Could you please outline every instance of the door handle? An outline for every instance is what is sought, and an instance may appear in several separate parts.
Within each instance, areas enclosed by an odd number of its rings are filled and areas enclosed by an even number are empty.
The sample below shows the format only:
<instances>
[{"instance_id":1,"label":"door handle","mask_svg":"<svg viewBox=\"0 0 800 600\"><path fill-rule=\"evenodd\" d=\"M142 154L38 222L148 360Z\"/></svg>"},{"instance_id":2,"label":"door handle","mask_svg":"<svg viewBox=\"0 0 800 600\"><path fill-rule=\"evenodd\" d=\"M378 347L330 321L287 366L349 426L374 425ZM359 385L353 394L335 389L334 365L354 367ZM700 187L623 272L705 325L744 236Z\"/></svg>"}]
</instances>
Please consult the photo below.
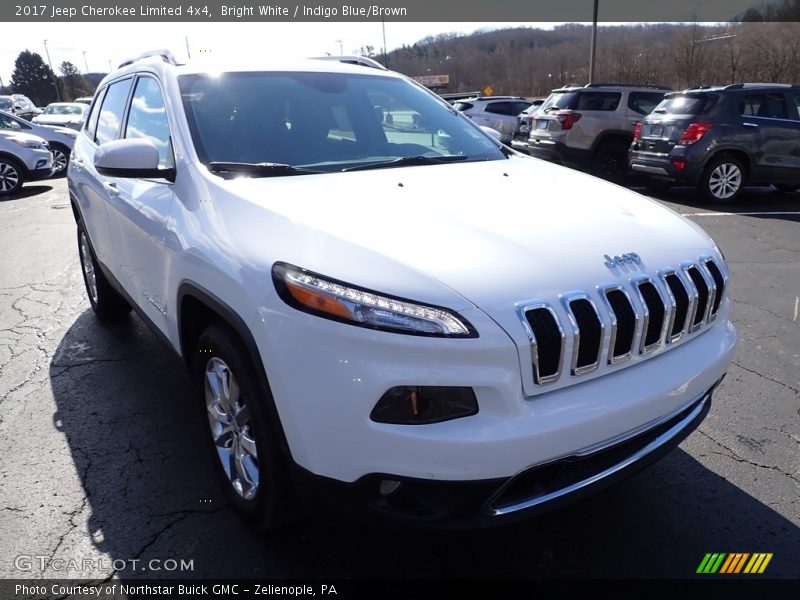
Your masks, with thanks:
<instances>
[{"instance_id":1,"label":"door handle","mask_svg":"<svg viewBox=\"0 0 800 600\"><path fill-rule=\"evenodd\" d=\"M759 124L747 122L743 122L742 125L748 127L752 127L757 128Z\"/></svg>"},{"instance_id":2,"label":"door handle","mask_svg":"<svg viewBox=\"0 0 800 600\"><path fill-rule=\"evenodd\" d=\"M103 182L103 186L107 193L113 196L119 195L120 191L116 183L112 182Z\"/></svg>"}]
</instances>

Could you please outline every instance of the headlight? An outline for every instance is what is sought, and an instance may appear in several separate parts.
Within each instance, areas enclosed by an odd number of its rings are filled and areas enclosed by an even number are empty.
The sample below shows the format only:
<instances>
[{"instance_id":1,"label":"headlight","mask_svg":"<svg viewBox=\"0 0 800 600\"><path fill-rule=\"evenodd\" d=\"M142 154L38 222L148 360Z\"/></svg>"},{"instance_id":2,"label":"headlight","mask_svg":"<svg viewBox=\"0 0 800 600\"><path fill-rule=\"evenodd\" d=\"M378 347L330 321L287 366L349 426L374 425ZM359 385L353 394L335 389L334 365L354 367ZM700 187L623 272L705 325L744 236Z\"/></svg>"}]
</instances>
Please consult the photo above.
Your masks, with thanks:
<instances>
[{"instance_id":1,"label":"headlight","mask_svg":"<svg viewBox=\"0 0 800 600\"><path fill-rule=\"evenodd\" d=\"M355 325L399 333L427 336L469 338L478 337L477 332L464 318L447 309L385 295L321 276L315 273L281 262L273 265L272 274L277 292L286 303L299 310L330 319Z\"/></svg>"},{"instance_id":2,"label":"headlight","mask_svg":"<svg viewBox=\"0 0 800 600\"><path fill-rule=\"evenodd\" d=\"M19 146L30 149L43 149L47 146L41 142L30 140L12 138L11 141L12 141Z\"/></svg>"}]
</instances>

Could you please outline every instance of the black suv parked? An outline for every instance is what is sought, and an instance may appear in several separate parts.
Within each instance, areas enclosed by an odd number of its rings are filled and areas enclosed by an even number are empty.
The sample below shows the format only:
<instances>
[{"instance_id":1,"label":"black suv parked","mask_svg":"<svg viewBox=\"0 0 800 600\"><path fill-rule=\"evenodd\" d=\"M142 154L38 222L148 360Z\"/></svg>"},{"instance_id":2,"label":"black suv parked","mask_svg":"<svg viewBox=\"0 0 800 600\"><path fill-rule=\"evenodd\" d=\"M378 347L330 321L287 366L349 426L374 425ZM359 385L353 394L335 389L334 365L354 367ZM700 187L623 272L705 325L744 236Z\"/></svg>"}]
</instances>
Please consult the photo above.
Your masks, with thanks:
<instances>
[{"instance_id":1,"label":"black suv parked","mask_svg":"<svg viewBox=\"0 0 800 600\"><path fill-rule=\"evenodd\" d=\"M636 128L629 156L632 171L648 176L650 187L666 187L674 183L695 185L711 201L721 203L734 201L747 184L772 184L782 191L800 188L800 85L745 83L722 87L700 88L667 94L664 99Z\"/></svg>"}]
</instances>

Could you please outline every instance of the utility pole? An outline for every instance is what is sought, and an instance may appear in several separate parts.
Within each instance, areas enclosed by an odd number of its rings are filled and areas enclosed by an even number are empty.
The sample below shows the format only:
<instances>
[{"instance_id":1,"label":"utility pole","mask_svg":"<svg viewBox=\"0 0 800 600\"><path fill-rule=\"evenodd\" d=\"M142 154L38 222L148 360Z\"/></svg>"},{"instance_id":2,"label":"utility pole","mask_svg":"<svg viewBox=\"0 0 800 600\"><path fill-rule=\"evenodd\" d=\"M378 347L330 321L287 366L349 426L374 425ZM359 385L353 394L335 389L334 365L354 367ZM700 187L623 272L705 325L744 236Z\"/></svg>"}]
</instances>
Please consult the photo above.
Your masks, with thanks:
<instances>
[{"instance_id":1,"label":"utility pole","mask_svg":"<svg viewBox=\"0 0 800 600\"><path fill-rule=\"evenodd\" d=\"M85 65L85 69L86 69L85 73L88 73L89 71L88 63L87 60L86 56L87 52L85 50L82 52L83 56Z\"/></svg>"},{"instance_id":2,"label":"utility pole","mask_svg":"<svg viewBox=\"0 0 800 600\"><path fill-rule=\"evenodd\" d=\"M384 52L384 66L389 68L388 57L388 49L386 43L385 20L386 19L382 19L383 46Z\"/></svg>"},{"instance_id":3,"label":"utility pole","mask_svg":"<svg viewBox=\"0 0 800 600\"><path fill-rule=\"evenodd\" d=\"M340 50L340 56L343 56L343 45L342 40L336 40L337 44L338 43Z\"/></svg>"},{"instance_id":4,"label":"utility pole","mask_svg":"<svg viewBox=\"0 0 800 600\"><path fill-rule=\"evenodd\" d=\"M56 77L55 73L53 69L49 53L49 50L47 46L47 39L44 40L44 45L49 66L51 70L51 74L53 78L53 84L55 89L58 102L61 102L61 97L59 89L57 84Z\"/></svg>"},{"instance_id":5,"label":"utility pole","mask_svg":"<svg viewBox=\"0 0 800 600\"><path fill-rule=\"evenodd\" d=\"M598 4L599 0L594 0L593 15L593 20L591 40L590 62L589 69L589 84L594 82L595 69L596 49L597 24L598 18Z\"/></svg>"},{"instance_id":6,"label":"utility pole","mask_svg":"<svg viewBox=\"0 0 800 600\"><path fill-rule=\"evenodd\" d=\"M189 43L188 36L185 36L186 47L187 51L187 58L191 60L191 56Z\"/></svg>"}]
</instances>

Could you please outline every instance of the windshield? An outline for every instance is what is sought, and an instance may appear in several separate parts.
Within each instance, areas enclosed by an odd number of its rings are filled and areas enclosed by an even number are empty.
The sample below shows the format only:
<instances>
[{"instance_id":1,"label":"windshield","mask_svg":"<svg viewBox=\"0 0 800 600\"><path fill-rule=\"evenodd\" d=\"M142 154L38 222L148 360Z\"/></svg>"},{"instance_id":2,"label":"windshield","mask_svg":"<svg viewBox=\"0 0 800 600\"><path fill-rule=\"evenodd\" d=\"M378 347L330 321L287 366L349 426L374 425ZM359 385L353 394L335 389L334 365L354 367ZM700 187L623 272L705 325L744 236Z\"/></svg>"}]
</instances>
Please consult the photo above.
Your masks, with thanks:
<instances>
[{"instance_id":1,"label":"windshield","mask_svg":"<svg viewBox=\"0 0 800 600\"><path fill-rule=\"evenodd\" d=\"M5 110L12 108L12 103L11 99L5 98L0 98L0 109Z\"/></svg>"},{"instance_id":2,"label":"windshield","mask_svg":"<svg viewBox=\"0 0 800 600\"><path fill-rule=\"evenodd\" d=\"M55 115L80 115L84 112L80 106L70 105L50 105L45 108L43 112L44 114Z\"/></svg>"},{"instance_id":3,"label":"windshield","mask_svg":"<svg viewBox=\"0 0 800 600\"><path fill-rule=\"evenodd\" d=\"M340 171L368 165L402 166L416 164L433 164L455 160L499 160L505 156L494 142L453 110L425 91L401 79L363 74L296 72L252 72L248 73L225 73L220 76L200 75L182 75L179 80L185 110L196 150L202 163L246 163L257 165L268 163L325 171ZM396 159L416 157L414 161Z\"/></svg>"}]
</instances>

